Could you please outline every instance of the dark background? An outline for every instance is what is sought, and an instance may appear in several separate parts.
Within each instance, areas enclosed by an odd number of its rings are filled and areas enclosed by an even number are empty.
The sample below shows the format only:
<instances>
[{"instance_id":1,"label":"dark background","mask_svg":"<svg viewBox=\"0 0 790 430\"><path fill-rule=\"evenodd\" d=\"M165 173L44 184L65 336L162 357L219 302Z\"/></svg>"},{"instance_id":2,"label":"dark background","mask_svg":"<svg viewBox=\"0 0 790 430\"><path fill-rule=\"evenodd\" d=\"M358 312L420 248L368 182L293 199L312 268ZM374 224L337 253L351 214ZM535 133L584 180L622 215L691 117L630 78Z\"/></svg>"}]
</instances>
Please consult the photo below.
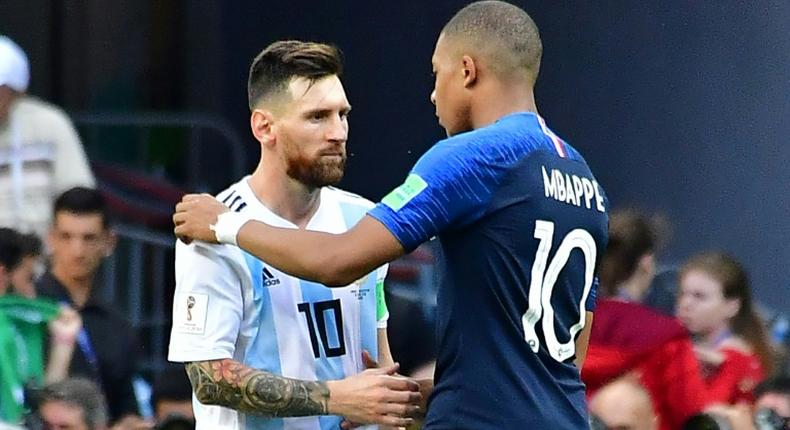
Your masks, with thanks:
<instances>
[{"instance_id":1,"label":"dark background","mask_svg":"<svg viewBox=\"0 0 790 430\"><path fill-rule=\"evenodd\" d=\"M671 265L700 250L720 247L737 255L750 270L758 296L773 307L788 311L790 278L790 180L790 1L756 1L574 2L518 1L537 21L544 43L544 60L537 90L539 110L553 129L585 154L615 207L629 205L665 214L674 226L674 234L660 257ZM249 137L246 101L246 71L252 57L269 42L285 37L335 42L346 55L345 87L354 108L351 120L350 161L344 187L376 200L404 179L410 165L444 133L436 123L428 97L431 89L430 58L438 30L465 1L202 1L2 0L0 4L0 31L18 42L30 55L32 71L31 91L72 111L182 111L212 113L227 119L247 142L250 170L259 156L257 143ZM124 139L109 139L89 147L92 158L124 153ZM180 174L172 155L163 154L160 161L176 180ZM200 168L208 175L223 167L222 156Z\"/></svg>"}]
</instances>

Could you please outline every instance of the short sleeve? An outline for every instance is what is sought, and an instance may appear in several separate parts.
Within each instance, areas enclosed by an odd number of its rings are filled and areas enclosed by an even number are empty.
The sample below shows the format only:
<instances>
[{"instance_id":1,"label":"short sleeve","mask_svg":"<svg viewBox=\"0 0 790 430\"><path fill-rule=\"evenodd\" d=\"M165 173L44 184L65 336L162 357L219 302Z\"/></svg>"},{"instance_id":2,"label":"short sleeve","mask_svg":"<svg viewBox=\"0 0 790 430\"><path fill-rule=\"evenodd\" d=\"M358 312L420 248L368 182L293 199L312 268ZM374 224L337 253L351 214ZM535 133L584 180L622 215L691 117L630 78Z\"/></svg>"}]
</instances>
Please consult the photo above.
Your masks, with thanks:
<instances>
[{"instance_id":1,"label":"short sleeve","mask_svg":"<svg viewBox=\"0 0 790 430\"><path fill-rule=\"evenodd\" d=\"M176 246L176 258L175 262L176 284L173 307L173 320L168 360L176 362L198 361L230 358L234 356L236 342L242 322L244 305L242 292L244 278L241 274L241 267L233 259L231 249L224 245L209 245L196 242L187 246L179 241Z\"/></svg>"},{"instance_id":2,"label":"short sleeve","mask_svg":"<svg viewBox=\"0 0 790 430\"><path fill-rule=\"evenodd\" d=\"M377 328L386 328L389 317L389 313L386 302L384 286L386 277L388 270L388 265L384 265L376 270L376 312Z\"/></svg>"},{"instance_id":3,"label":"short sleeve","mask_svg":"<svg viewBox=\"0 0 790 430\"><path fill-rule=\"evenodd\" d=\"M461 227L478 219L484 214L493 194L509 166L508 157L495 147L485 151L486 143L473 132L461 139L451 138L438 143L419 160L403 184L384 197L368 214L381 222L401 243L408 252L414 249L420 244L451 227Z\"/></svg>"}]
</instances>

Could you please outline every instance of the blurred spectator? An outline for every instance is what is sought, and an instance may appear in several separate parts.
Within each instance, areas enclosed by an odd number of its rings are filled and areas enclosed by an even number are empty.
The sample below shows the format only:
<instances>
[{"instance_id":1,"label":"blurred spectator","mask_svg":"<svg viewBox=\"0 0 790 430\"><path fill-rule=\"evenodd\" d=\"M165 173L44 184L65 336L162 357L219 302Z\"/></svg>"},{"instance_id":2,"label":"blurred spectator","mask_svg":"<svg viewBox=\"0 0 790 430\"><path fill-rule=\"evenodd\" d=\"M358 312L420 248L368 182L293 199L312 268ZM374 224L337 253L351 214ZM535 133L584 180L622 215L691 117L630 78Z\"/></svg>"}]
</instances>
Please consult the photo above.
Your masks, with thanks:
<instances>
[{"instance_id":1,"label":"blurred spectator","mask_svg":"<svg viewBox=\"0 0 790 430\"><path fill-rule=\"evenodd\" d=\"M609 238L606 251L601 263L600 274L601 295L644 304L665 314L673 315L675 302L674 280L667 282L665 278L656 276L656 253L668 227L666 221L659 217L650 218L634 209L616 210L611 213L609 224Z\"/></svg>"},{"instance_id":2,"label":"blurred spectator","mask_svg":"<svg viewBox=\"0 0 790 430\"><path fill-rule=\"evenodd\" d=\"M589 409L595 424L591 427L596 430L615 429L642 430L658 430L658 420L653 408L650 396L640 384L627 378L621 378L600 389L592 398L589 403Z\"/></svg>"},{"instance_id":3,"label":"blurred spectator","mask_svg":"<svg viewBox=\"0 0 790 430\"><path fill-rule=\"evenodd\" d=\"M700 412L708 404L706 389L693 348L692 342L685 328L674 318L637 303L606 299L598 301L587 355L581 375L589 395L594 396L596 391L611 382L625 375L632 375L649 393L662 430L674 430L680 428L689 417Z\"/></svg>"},{"instance_id":4,"label":"blurred spectator","mask_svg":"<svg viewBox=\"0 0 790 430\"><path fill-rule=\"evenodd\" d=\"M755 402L754 407L755 413L754 420L757 425L758 430L766 430L774 428L781 429L785 429L790 428L790 377L785 376L768 379L762 382L755 388Z\"/></svg>"},{"instance_id":5,"label":"blurred spectator","mask_svg":"<svg viewBox=\"0 0 790 430\"><path fill-rule=\"evenodd\" d=\"M761 382L755 389L755 402L753 411L745 405L725 405L721 404L710 407L704 413L694 417L684 426L684 430L708 429L747 430L787 430L790 426L790 377L777 377Z\"/></svg>"},{"instance_id":6,"label":"blurred spectator","mask_svg":"<svg viewBox=\"0 0 790 430\"><path fill-rule=\"evenodd\" d=\"M680 291L677 307L677 316L694 337L695 351L708 387L710 400L727 404L742 402L752 403L754 386L771 372L773 363L771 349L764 325L753 309L749 284L746 272L738 261L722 253L704 253L691 258L682 268L679 275Z\"/></svg>"},{"instance_id":7,"label":"blurred spectator","mask_svg":"<svg viewBox=\"0 0 790 430\"><path fill-rule=\"evenodd\" d=\"M132 382L137 365L138 347L135 332L123 316L98 299L94 283L102 259L113 252L116 238L109 226L104 200L99 192L93 189L77 187L65 192L56 199L54 206L53 224L48 238L51 251L51 265L49 271L39 279L36 286L41 295L72 306L80 313L84 326L77 337L77 346L70 368L70 374L88 377L97 382L102 389L107 400L111 419L116 420L126 415L138 413Z\"/></svg>"},{"instance_id":8,"label":"blurred spectator","mask_svg":"<svg viewBox=\"0 0 790 430\"><path fill-rule=\"evenodd\" d=\"M11 288L18 295L29 298L34 298L36 294L34 283L39 268L43 267L42 256L42 243L38 236L32 234L20 234L19 239L21 250L21 260L11 274Z\"/></svg>"},{"instance_id":9,"label":"blurred spectator","mask_svg":"<svg viewBox=\"0 0 790 430\"><path fill-rule=\"evenodd\" d=\"M23 232L34 232L43 238L49 223L53 198L61 192L76 185L93 186L95 182L76 131L67 116L58 108L26 94L30 76L27 57L20 47L6 37L0 36L0 226L12 227Z\"/></svg>"},{"instance_id":10,"label":"blurred spectator","mask_svg":"<svg viewBox=\"0 0 790 430\"><path fill-rule=\"evenodd\" d=\"M12 229L6 228L0 228L0 295L5 294L9 288L11 282L12 274L15 269L19 264L22 258L22 250L18 233Z\"/></svg>"},{"instance_id":11,"label":"blurred spectator","mask_svg":"<svg viewBox=\"0 0 790 430\"><path fill-rule=\"evenodd\" d=\"M75 338L81 326L81 320L75 311L49 301L4 294L9 280L5 278L0 280L0 339L0 413L0 420L16 422L21 418L28 400L27 391L48 383L56 382L65 378L75 344ZM19 263L23 250L21 235L10 229L0 228L0 272L5 273ZM43 341L48 327L50 334L49 359L44 369L44 355Z\"/></svg>"},{"instance_id":12,"label":"blurred spectator","mask_svg":"<svg viewBox=\"0 0 790 430\"><path fill-rule=\"evenodd\" d=\"M91 380L80 378L72 378L46 387L41 393L38 402L37 414L40 419L40 428L47 430L106 430L108 423L108 414L106 402L98 386ZM38 428L35 424L30 426L34 429Z\"/></svg>"},{"instance_id":13,"label":"blurred spectator","mask_svg":"<svg viewBox=\"0 0 790 430\"><path fill-rule=\"evenodd\" d=\"M157 427L160 430L190 430L195 428L194 413L192 407L192 388L184 368L180 366L169 368L158 376L153 386L152 399Z\"/></svg>"}]
</instances>

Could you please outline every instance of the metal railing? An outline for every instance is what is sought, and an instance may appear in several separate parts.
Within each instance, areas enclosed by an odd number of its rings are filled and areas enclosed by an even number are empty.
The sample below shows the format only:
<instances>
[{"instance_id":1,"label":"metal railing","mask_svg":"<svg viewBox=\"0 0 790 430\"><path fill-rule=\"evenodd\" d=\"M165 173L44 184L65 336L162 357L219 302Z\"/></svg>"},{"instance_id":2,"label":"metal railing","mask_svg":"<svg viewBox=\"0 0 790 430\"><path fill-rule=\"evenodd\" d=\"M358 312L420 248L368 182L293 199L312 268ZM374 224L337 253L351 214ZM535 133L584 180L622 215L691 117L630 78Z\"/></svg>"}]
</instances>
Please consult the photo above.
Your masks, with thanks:
<instances>
[{"instance_id":1,"label":"metal railing","mask_svg":"<svg viewBox=\"0 0 790 430\"><path fill-rule=\"evenodd\" d=\"M206 171L200 168L204 165L210 165L215 169L215 160L205 163L201 161L207 134L214 132L220 139L212 139L210 143L220 145L228 151L221 151L226 154L229 168L227 177L234 179L244 176L246 169L246 159L243 141L233 127L221 117L206 114L169 112L145 112L123 113L99 112L71 112L70 115L76 126L81 130L85 142L99 144L101 131L110 128L136 128L136 155L134 160L129 160L135 167L145 170L150 160L151 132L155 129L181 129L188 133L186 140L176 139L171 142L160 141L156 144L175 144L186 143L188 150L185 155L187 178L186 188L195 189L201 186L201 173Z\"/></svg>"},{"instance_id":2,"label":"metal railing","mask_svg":"<svg viewBox=\"0 0 790 430\"><path fill-rule=\"evenodd\" d=\"M102 277L99 284L99 296L112 304L125 316L138 333L141 350L141 370L146 376L150 377L164 370L167 365L167 343L171 322L171 310L174 279L166 277L173 269L175 239L172 234L152 231L142 227L126 224L117 224L113 227L118 237L116 251L106 259L102 267Z\"/></svg>"}]
</instances>

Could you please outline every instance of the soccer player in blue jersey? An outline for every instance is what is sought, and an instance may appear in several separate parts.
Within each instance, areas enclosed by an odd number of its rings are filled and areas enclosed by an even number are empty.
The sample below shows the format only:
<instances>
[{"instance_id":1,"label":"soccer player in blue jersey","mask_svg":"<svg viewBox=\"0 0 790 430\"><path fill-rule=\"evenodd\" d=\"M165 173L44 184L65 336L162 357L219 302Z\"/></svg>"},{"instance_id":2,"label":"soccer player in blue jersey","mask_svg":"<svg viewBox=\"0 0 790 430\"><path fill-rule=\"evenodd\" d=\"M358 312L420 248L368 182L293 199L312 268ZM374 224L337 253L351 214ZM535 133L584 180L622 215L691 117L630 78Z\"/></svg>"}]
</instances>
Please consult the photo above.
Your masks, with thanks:
<instances>
[{"instance_id":1,"label":"soccer player in blue jersey","mask_svg":"<svg viewBox=\"0 0 790 430\"><path fill-rule=\"evenodd\" d=\"M228 211L208 195L186 195L174 214L175 234L188 239L236 244L283 271L330 285L343 285L378 266L400 256L433 237L439 237L443 250L445 275L438 291L437 310L439 349L433 388L425 421L425 429L580 429L588 427L584 390L578 374L585 353L595 299L595 269L607 242L607 199L585 161L574 148L551 131L537 112L533 90L543 50L536 25L521 8L497 0L472 3L458 12L441 30L432 60L436 83L431 98L440 122L449 136L424 153L402 185L383 198L354 228L340 234L282 230Z\"/></svg>"}]
</instances>

